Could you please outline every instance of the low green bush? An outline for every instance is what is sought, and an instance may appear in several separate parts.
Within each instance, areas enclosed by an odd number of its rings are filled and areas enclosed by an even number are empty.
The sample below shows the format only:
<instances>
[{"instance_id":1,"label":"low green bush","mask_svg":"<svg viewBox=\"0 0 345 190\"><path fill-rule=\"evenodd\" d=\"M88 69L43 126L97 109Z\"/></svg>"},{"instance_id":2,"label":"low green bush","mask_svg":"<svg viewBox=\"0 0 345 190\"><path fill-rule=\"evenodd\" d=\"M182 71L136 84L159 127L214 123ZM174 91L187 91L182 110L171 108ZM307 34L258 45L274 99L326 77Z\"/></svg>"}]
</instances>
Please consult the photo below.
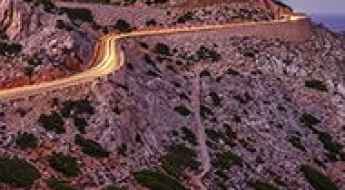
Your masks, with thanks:
<instances>
[{"instance_id":1,"label":"low green bush","mask_svg":"<svg viewBox=\"0 0 345 190\"><path fill-rule=\"evenodd\" d=\"M168 153L161 158L162 167L168 174L177 178L181 176L185 170L185 169L190 168L195 169L201 164L196 160L197 156L197 155L195 151L189 148L182 144L178 144L180 145L175 145L170 147Z\"/></svg>"},{"instance_id":2,"label":"low green bush","mask_svg":"<svg viewBox=\"0 0 345 190\"><path fill-rule=\"evenodd\" d=\"M279 190L278 188L273 185L269 183L258 181L254 181L256 182L251 183L251 186L256 190Z\"/></svg>"},{"instance_id":3,"label":"low green bush","mask_svg":"<svg viewBox=\"0 0 345 190\"><path fill-rule=\"evenodd\" d=\"M101 190L124 190L116 185L109 185L104 188Z\"/></svg>"},{"instance_id":4,"label":"low green bush","mask_svg":"<svg viewBox=\"0 0 345 190\"><path fill-rule=\"evenodd\" d=\"M322 122L317 118L309 113L303 113L299 120L302 123L304 127L313 128L313 126L318 124Z\"/></svg>"},{"instance_id":5,"label":"low green bush","mask_svg":"<svg viewBox=\"0 0 345 190\"><path fill-rule=\"evenodd\" d=\"M216 159L212 162L212 166L213 165L217 168L224 170L230 169L231 166L237 165L242 166L242 158L236 154L230 151L225 152L216 154Z\"/></svg>"},{"instance_id":6,"label":"low green bush","mask_svg":"<svg viewBox=\"0 0 345 190\"><path fill-rule=\"evenodd\" d=\"M47 180L47 183L48 187L52 189L53 190L77 190L77 189L71 186L64 181L62 180L60 180L56 178L52 177Z\"/></svg>"},{"instance_id":7,"label":"low green bush","mask_svg":"<svg viewBox=\"0 0 345 190\"><path fill-rule=\"evenodd\" d=\"M10 56L19 54L22 50L22 45L17 43L12 43L1 41L0 42L0 55L5 56Z\"/></svg>"},{"instance_id":8,"label":"low green bush","mask_svg":"<svg viewBox=\"0 0 345 190\"><path fill-rule=\"evenodd\" d=\"M293 146L298 149L303 151L306 152L306 149L304 145L303 144L302 145L301 138L294 136L291 137L290 136L288 140L292 145Z\"/></svg>"},{"instance_id":9,"label":"low green bush","mask_svg":"<svg viewBox=\"0 0 345 190\"><path fill-rule=\"evenodd\" d=\"M306 165L302 165L301 170L303 173L308 182L313 186L315 190L339 190L335 183L328 177L326 176L316 169L310 166Z\"/></svg>"},{"instance_id":10,"label":"low green bush","mask_svg":"<svg viewBox=\"0 0 345 190\"><path fill-rule=\"evenodd\" d=\"M38 144L38 140L36 136L34 134L30 134L30 133L25 132L23 133L19 133L16 138L16 144L20 149L25 150L31 148L36 148Z\"/></svg>"},{"instance_id":11,"label":"low green bush","mask_svg":"<svg viewBox=\"0 0 345 190\"><path fill-rule=\"evenodd\" d=\"M73 157L68 155L64 155L63 153L55 153L49 157L48 160L50 166L57 171L62 173L63 174L67 177L74 177L79 175L80 171L79 164L77 163L77 159Z\"/></svg>"},{"instance_id":12,"label":"low green bush","mask_svg":"<svg viewBox=\"0 0 345 190\"><path fill-rule=\"evenodd\" d=\"M168 56L172 54L170 54L170 50L169 46L163 43L157 43L154 48L153 52L154 52L158 54Z\"/></svg>"},{"instance_id":13,"label":"low green bush","mask_svg":"<svg viewBox=\"0 0 345 190\"><path fill-rule=\"evenodd\" d=\"M98 143L90 139L87 139L83 137L80 135L76 135L75 139L75 143L81 147L81 151L86 154L92 157L100 158L104 157L108 157L110 153L105 149Z\"/></svg>"},{"instance_id":14,"label":"low green bush","mask_svg":"<svg viewBox=\"0 0 345 190\"><path fill-rule=\"evenodd\" d=\"M13 158L1 156L0 159L0 182L21 188L24 187L28 187L32 185L35 181L41 177L40 172L32 165L26 161L22 159L15 157Z\"/></svg>"},{"instance_id":15,"label":"low green bush","mask_svg":"<svg viewBox=\"0 0 345 190\"><path fill-rule=\"evenodd\" d=\"M135 173L134 172L134 176L138 183L147 188L151 190L188 190L181 183L174 179L160 172L148 170L142 170Z\"/></svg>"},{"instance_id":16,"label":"low green bush","mask_svg":"<svg viewBox=\"0 0 345 190\"><path fill-rule=\"evenodd\" d=\"M221 55L217 52L214 50L208 49L207 47L203 46L202 45L196 53L197 54L199 59L202 60L207 60L205 59L212 61L212 62L216 62L220 60L221 59Z\"/></svg>"},{"instance_id":17,"label":"low green bush","mask_svg":"<svg viewBox=\"0 0 345 190\"><path fill-rule=\"evenodd\" d=\"M56 112L52 112L50 115L44 114L41 115L38 121L42 127L49 131L53 131L58 134L62 134L65 133L64 122L64 121L60 114Z\"/></svg>"},{"instance_id":18,"label":"low green bush","mask_svg":"<svg viewBox=\"0 0 345 190\"><path fill-rule=\"evenodd\" d=\"M132 31L133 29L131 25L126 21L122 19L118 19L115 25L115 29L119 30L122 33L127 33Z\"/></svg>"},{"instance_id":19,"label":"low green bush","mask_svg":"<svg viewBox=\"0 0 345 190\"><path fill-rule=\"evenodd\" d=\"M67 14L67 15L71 21L76 22L82 22L95 23L93 14L92 13L90 10L83 8L76 8L64 7L60 7L59 10L63 13Z\"/></svg>"},{"instance_id":20,"label":"low green bush","mask_svg":"<svg viewBox=\"0 0 345 190\"><path fill-rule=\"evenodd\" d=\"M324 92L328 92L327 86L321 81L317 80L308 80L306 81L305 82L305 87L316 90Z\"/></svg>"},{"instance_id":21,"label":"low green bush","mask_svg":"<svg viewBox=\"0 0 345 190\"><path fill-rule=\"evenodd\" d=\"M95 110L90 101L86 99L80 99L82 100L77 100L73 101L71 100L63 102L61 112L64 117L69 117L74 116L72 117L78 116L81 114L86 114L91 115L95 113Z\"/></svg>"},{"instance_id":22,"label":"low green bush","mask_svg":"<svg viewBox=\"0 0 345 190\"><path fill-rule=\"evenodd\" d=\"M182 139L186 141L187 141L193 145L196 146L198 145L197 138L193 131L186 127L182 127L181 129L183 137L182 135Z\"/></svg>"},{"instance_id":23,"label":"low green bush","mask_svg":"<svg viewBox=\"0 0 345 190\"><path fill-rule=\"evenodd\" d=\"M186 107L182 105L180 106L178 106L174 108L175 112L176 112L183 116L189 116L191 113L191 111Z\"/></svg>"}]
</instances>

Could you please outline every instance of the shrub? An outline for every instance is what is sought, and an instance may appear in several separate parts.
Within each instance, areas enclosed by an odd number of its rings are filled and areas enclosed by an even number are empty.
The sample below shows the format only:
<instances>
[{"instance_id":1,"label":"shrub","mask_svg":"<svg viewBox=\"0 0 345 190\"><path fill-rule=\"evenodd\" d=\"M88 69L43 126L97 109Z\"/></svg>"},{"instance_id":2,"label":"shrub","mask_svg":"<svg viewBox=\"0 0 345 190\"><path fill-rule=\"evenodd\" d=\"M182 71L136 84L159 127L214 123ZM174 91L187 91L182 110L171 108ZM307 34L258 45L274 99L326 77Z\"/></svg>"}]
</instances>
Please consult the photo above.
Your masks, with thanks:
<instances>
[{"instance_id":1,"label":"shrub","mask_svg":"<svg viewBox=\"0 0 345 190\"><path fill-rule=\"evenodd\" d=\"M16 138L16 144L19 148L23 150L31 148L33 148L37 147L38 143L38 139L37 138L34 134L30 134L30 133L25 132L23 133L19 133Z\"/></svg>"},{"instance_id":2,"label":"shrub","mask_svg":"<svg viewBox=\"0 0 345 190\"><path fill-rule=\"evenodd\" d=\"M210 96L213 102L213 105L216 106L220 106L221 104L222 99L221 101L221 99L216 92L210 92L209 96Z\"/></svg>"},{"instance_id":3,"label":"shrub","mask_svg":"<svg viewBox=\"0 0 345 190\"><path fill-rule=\"evenodd\" d=\"M306 152L306 150L303 144L302 143L300 138L295 136L293 136L289 138L288 141L296 148L305 152Z\"/></svg>"},{"instance_id":4,"label":"shrub","mask_svg":"<svg viewBox=\"0 0 345 190\"><path fill-rule=\"evenodd\" d=\"M236 154L229 151L228 152L220 153L219 152L216 156L216 159L212 164L216 167L223 170L229 169L232 166L237 165L241 166L242 164L242 158L240 157Z\"/></svg>"},{"instance_id":5,"label":"shrub","mask_svg":"<svg viewBox=\"0 0 345 190\"><path fill-rule=\"evenodd\" d=\"M148 170L142 170L133 174L138 183L150 189L151 190L187 190L181 183L174 179L162 173L154 171Z\"/></svg>"},{"instance_id":6,"label":"shrub","mask_svg":"<svg viewBox=\"0 0 345 190\"><path fill-rule=\"evenodd\" d=\"M61 110L62 115L65 117L70 117L71 115L76 116L80 115L81 114L87 114L91 115L94 114L95 111L93 106L92 106L90 101L86 99L80 99L82 100L77 100L73 101L69 100L70 101L63 102L63 106Z\"/></svg>"},{"instance_id":7,"label":"shrub","mask_svg":"<svg viewBox=\"0 0 345 190\"><path fill-rule=\"evenodd\" d=\"M0 55L6 56L15 55L19 54L22 50L22 45L17 43L11 43L0 41Z\"/></svg>"},{"instance_id":8,"label":"shrub","mask_svg":"<svg viewBox=\"0 0 345 190\"><path fill-rule=\"evenodd\" d=\"M198 145L197 138L195 134L192 132L194 131L192 131L186 127L182 127L182 132L183 136L182 138L190 143L195 146Z\"/></svg>"},{"instance_id":9,"label":"shrub","mask_svg":"<svg viewBox=\"0 0 345 190\"><path fill-rule=\"evenodd\" d=\"M22 159L20 159L16 157L12 158L6 157L0 157L0 182L12 185L18 187L26 187L31 186L34 182L35 181L41 177L41 176L38 170L32 165L26 161Z\"/></svg>"},{"instance_id":10,"label":"shrub","mask_svg":"<svg viewBox=\"0 0 345 190\"><path fill-rule=\"evenodd\" d=\"M63 11L61 12L66 13L70 20L75 21L80 21L84 22L95 23L94 20L94 18L92 12L90 10L82 8L76 8L64 7L60 7L60 11Z\"/></svg>"},{"instance_id":11,"label":"shrub","mask_svg":"<svg viewBox=\"0 0 345 190\"><path fill-rule=\"evenodd\" d=\"M320 172L316 169L311 167L311 166L306 165L302 165L301 170L308 181L315 189L316 190L338 190L337 186L326 176Z\"/></svg>"},{"instance_id":12,"label":"shrub","mask_svg":"<svg viewBox=\"0 0 345 190\"><path fill-rule=\"evenodd\" d=\"M221 59L221 55L214 50L211 50L205 47L206 46L201 46L197 52L196 52L199 58L199 59L203 60L208 59L212 61L212 62L216 62L220 60Z\"/></svg>"},{"instance_id":13,"label":"shrub","mask_svg":"<svg viewBox=\"0 0 345 190\"><path fill-rule=\"evenodd\" d=\"M177 21L177 22L182 24L188 22L186 21L190 21L194 19L194 14L192 12L188 12L178 18Z\"/></svg>"},{"instance_id":14,"label":"shrub","mask_svg":"<svg viewBox=\"0 0 345 190\"><path fill-rule=\"evenodd\" d=\"M32 3L36 6L38 6L42 5L44 10L47 12L52 13L56 11L57 9L57 8L54 3L51 2L51 0L24 0L24 1Z\"/></svg>"},{"instance_id":15,"label":"shrub","mask_svg":"<svg viewBox=\"0 0 345 190\"><path fill-rule=\"evenodd\" d=\"M207 119L210 114L212 117L213 113L212 111L209 107L202 105L201 105L200 108L200 114L203 119Z\"/></svg>"},{"instance_id":16,"label":"shrub","mask_svg":"<svg viewBox=\"0 0 345 190\"><path fill-rule=\"evenodd\" d=\"M337 155L342 155L342 145L341 145L335 141L333 139L331 135L327 133L323 132L318 132L318 137L320 141L323 145L325 149L329 152L329 155L328 155L331 159L335 159L336 160Z\"/></svg>"},{"instance_id":17,"label":"shrub","mask_svg":"<svg viewBox=\"0 0 345 190\"><path fill-rule=\"evenodd\" d=\"M322 91L324 92L328 92L327 86L321 81L317 80L307 80L309 81L305 81L305 87L310 88L316 90Z\"/></svg>"},{"instance_id":18,"label":"shrub","mask_svg":"<svg viewBox=\"0 0 345 190\"><path fill-rule=\"evenodd\" d=\"M173 109L181 115L184 116L189 116L191 113L191 111L187 108L185 106L181 105L182 106L178 106Z\"/></svg>"},{"instance_id":19,"label":"shrub","mask_svg":"<svg viewBox=\"0 0 345 190\"><path fill-rule=\"evenodd\" d=\"M109 185L104 188L101 190L122 190L122 188L121 188L116 185Z\"/></svg>"},{"instance_id":20,"label":"shrub","mask_svg":"<svg viewBox=\"0 0 345 190\"><path fill-rule=\"evenodd\" d=\"M217 131L213 129L205 129L205 132L208 138L215 142L218 142L220 140L224 140L226 139L225 135L221 132Z\"/></svg>"},{"instance_id":21,"label":"shrub","mask_svg":"<svg viewBox=\"0 0 345 190\"><path fill-rule=\"evenodd\" d=\"M51 167L68 177L73 177L78 176L78 175L80 172L79 166L77 162L76 158L73 157L68 155L64 155L63 153L55 153L49 157L48 160L49 163Z\"/></svg>"},{"instance_id":22,"label":"shrub","mask_svg":"<svg viewBox=\"0 0 345 190\"><path fill-rule=\"evenodd\" d=\"M252 183L251 186L256 190L277 190L279 189L271 184L264 182L258 181L256 181Z\"/></svg>"},{"instance_id":23,"label":"shrub","mask_svg":"<svg viewBox=\"0 0 345 190\"><path fill-rule=\"evenodd\" d=\"M86 128L88 124L86 120L83 118L76 117L75 119L74 117L74 124L81 133L85 133L85 128Z\"/></svg>"},{"instance_id":24,"label":"shrub","mask_svg":"<svg viewBox=\"0 0 345 190\"><path fill-rule=\"evenodd\" d=\"M162 164L162 168L169 174L175 177L179 177L184 171L187 167L196 168L199 166L199 162L196 159L197 155L194 150L191 149L181 144L179 145L175 145L169 148L170 149L168 153L164 156L161 159Z\"/></svg>"},{"instance_id":25,"label":"shrub","mask_svg":"<svg viewBox=\"0 0 345 190\"><path fill-rule=\"evenodd\" d=\"M100 158L104 157L108 157L110 153L105 149L98 143L92 140L88 139L86 139L80 135L76 135L75 139L75 143L81 147L81 151L86 154L92 157Z\"/></svg>"},{"instance_id":26,"label":"shrub","mask_svg":"<svg viewBox=\"0 0 345 190\"><path fill-rule=\"evenodd\" d=\"M225 73L229 75L238 76L241 74L237 71L231 68L229 68Z\"/></svg>"},{"instance_id":27,"label":"shrub","mask_svg":"<svg viewBox=\"0 0 345 190\"><path fill-rule=\"evenodd\" d=\"M308 113L303 113L300 119L300 121L304 126L309 128L313 128L313 126L319 124L321 121L319 119L312 115Z\"/></svg>"},{"instance_id":28,"label":"shrub","mask_svg":"<svg viewBox=\"0 0 345 190\"><path fill-rule=\"evenodd\" d=\"M54 190L77 190L77 189L67 184L66 182L53 177L51 178L49 178L47 182L48 187Z\"/></svg>"},{"instance_id":29,"label":"shrub","mask_svg":"<svg viewBox=\"0 0 345 190\"><path fill-rule=\"evenodd\" d=\"M168 45L161 43L157 43L154 48L153 52L158 54L167 56L171 55L170 53L170 49Z\"/></svg>"},{"instance_id":30,"label":"shrub","mask_svg":"<svg viewBox=\"0 0 345 190\"><path fill-rule=\"evenodd\" d=\"M133 29L130 24L126 21L122 19L118 19L115 25L115 28L121 32L123 33L127 33L132 31Z\"/></svg>"},{"instance_id":31,"label":"shrub","mask_svg":"<svg viewBox=\"0 0 345 190\"><path fill-rule=\"evenodd\" d=\"M55 112L53 112L49 115L44 114L42 115L41 115L38 121L39 121L40 125L44 128L49 131L53 131L58 134L62 134L65 133L64 122L63 118L61 117L59 113Z\"/></svg>"}]
</instances>

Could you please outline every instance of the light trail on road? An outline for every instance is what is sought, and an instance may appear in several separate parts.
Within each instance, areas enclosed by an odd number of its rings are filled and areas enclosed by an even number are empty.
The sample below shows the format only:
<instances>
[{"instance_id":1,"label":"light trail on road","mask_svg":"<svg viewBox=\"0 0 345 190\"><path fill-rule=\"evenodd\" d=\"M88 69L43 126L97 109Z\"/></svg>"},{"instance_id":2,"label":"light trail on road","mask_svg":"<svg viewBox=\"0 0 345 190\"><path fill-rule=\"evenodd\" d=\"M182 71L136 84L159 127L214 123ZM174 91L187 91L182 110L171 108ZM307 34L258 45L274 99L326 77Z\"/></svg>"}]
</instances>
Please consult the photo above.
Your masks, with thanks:
<instances>
[{"instance_id":1,"label":"light trail on road","mask_svg":"<svg viewBox=\"0 0 345 190\"><path fill-rule=\"evenodd\" d=\"M120 69L124 65L125 59L124 52L119 47L117 42L121 39L146 36L161 35L196 32L220 30L223 29L229 29L233 27L260 25L270 25L274 24L292 22L306 19L306 17L302 15L297 15L293 16L289 16L281 20L270 21L250 22L240 23L222 24L214 25L194 26L175 28L139 30L128 33L114 33L108 34L100 38L98 42L99 48L98 54L95 59L95 63L89 64L94 66L82 72L67 77L45 82L0 90L0 100L32 96L45 92L55 90L93 81L99 77L105 76Z\"/></svg>"}]
</instances>

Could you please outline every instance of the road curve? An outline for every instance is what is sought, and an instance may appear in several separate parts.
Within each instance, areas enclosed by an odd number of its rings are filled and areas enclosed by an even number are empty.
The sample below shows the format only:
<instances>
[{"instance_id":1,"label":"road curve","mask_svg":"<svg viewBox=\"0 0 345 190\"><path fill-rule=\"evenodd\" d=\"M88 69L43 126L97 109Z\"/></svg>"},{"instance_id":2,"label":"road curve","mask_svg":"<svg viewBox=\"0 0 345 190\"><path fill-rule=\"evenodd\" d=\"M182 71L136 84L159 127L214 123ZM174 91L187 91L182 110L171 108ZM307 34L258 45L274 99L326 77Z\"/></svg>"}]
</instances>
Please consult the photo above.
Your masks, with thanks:
<instances>
[{"instance_id":1,"label":"road curve","mask_svg":"<svg viewBox=\"0 0 345 190\"><path fill-rule=\"evenodd\" d=\"M157 35L162 35L182 33L186 33L208 31L225 29L242 26L263 25L267 25L291 22L307 19L304 15L288 16L285 19L272 21L252 22L225 24L214 25L196 26L176 28L141 30L123 34L115 33L108 34L100 38L98 43L99 48L98 53L95 57L92 64L94 66L89 69L74 75L52 81L45 82L6 89L0 90L0 98L1 100L17 98L26 97L49 91L77 85L83 83L92 81L99 77L107 75L121 68L124 64L124 52L119 47L117 43L119 39L123 39L137 37Z\"/></svg>"}]
</instances>

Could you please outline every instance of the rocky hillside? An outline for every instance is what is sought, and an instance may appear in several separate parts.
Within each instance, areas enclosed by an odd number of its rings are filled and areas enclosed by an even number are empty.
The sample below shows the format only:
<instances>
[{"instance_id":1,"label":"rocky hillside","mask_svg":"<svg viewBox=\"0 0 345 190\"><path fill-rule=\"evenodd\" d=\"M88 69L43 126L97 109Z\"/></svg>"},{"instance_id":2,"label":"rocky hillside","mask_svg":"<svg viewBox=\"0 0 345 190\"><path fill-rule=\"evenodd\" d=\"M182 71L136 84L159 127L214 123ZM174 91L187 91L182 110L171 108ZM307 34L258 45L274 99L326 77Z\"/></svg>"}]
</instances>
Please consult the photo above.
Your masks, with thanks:
<instances>
[{"instance_id":1,"label":"rocky hillside","mask_svg":"<svg viewBox=\"0 0 345 190\"><path fill-rule=\"evenodd\" d=\"M343 190L345 186L345 106L345 38L322 27L313 26L310 37L301 43L275 39L262 39L258 37L231 37L228 31L215 31L153 36L127 39L119 42L126 56L125 65L116 72L92 82L29 97L11 100L0 100L0 189L17 190L27 189L76 190L284 190ZM9 7L25 7L48 17L54 15L68 23L64 28L71 34L84 36L83 31L98 22L93 20L73 21L66 11L77 8L63 9L37 3L47 1L20 1L12 0ZM23 43L35 33L44 33L44 29L12 36L7 25L1 32L2 43L0 53L9 61L25 59ZM28 23L31 28L45 28L40 24ZM125 33L130 27L118 28L115 23L115 28Z\"/></svg>"},{"instance_id":2,"label":"rocky hillside","mask_svg":"<svg viewBox=\"0 0 345 190\"><path fill-rule=\"evenodd\" d=\"M0 43L1 47L0 62L1 62L0 71L1 76L0 83L1 87L9 87L13 85L17 82L29 83L37 81L47 80L67 74L79 71L86 66L92 56L93 46L95 41L95 37L92 33L86 32L88 26L80 25L83 23L77 17L72 19L63 11L67 10L60 10L48 1L43 1L35 0L31 1L15 0L2 0L0 3L0 28L1 36Z\"/></svg>"},{"instance_id":3,"label":"rocky hillside","mask_svg":"<svg viewBox=\"0 0 345 190\"><path fill-rule=\"evenodd\" d=\"M250 37L230 37L221 31L217 32L148 37L126 40L121 42L127 57L125 66L115 73L96 82L54 92L25 99L2 102L0 106L1 136L1 168L7 167L11 170L18 171L18 166L26 172L15 173L5 178L8 173L0 173L1 188L18 189L25 186L34 189L59 189L63 188L80 189L115 189L180 190L196 189L225 190L229 189L252 190L270 189L287 190L293 189L314 190L324 189L341 190L345 184L345 177L343 172L345 156L344 107L345 98L344 81L345 39L323 28L314 27L312 37L304 43L294 43L277 40L266 40Z\"/></svg>"}]
</instances>

